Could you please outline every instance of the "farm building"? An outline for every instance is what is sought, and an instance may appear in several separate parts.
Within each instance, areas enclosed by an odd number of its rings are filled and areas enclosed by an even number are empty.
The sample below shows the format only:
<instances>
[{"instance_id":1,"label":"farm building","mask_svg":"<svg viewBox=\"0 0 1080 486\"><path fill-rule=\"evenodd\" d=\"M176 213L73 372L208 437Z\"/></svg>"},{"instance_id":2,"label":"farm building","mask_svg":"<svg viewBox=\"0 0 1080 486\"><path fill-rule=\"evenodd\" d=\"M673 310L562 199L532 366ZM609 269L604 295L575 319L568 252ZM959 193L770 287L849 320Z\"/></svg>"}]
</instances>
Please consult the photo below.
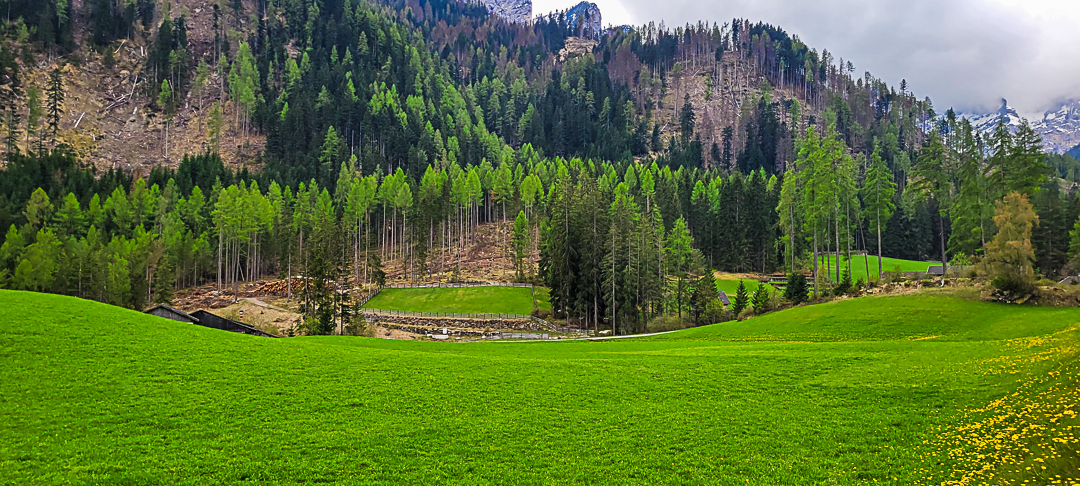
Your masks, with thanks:
<instances>
[{"instance_id":1,"label":"farm building","mask_svg":"<svg viewBox=\"0 0 1080 486\"><path fill-rule=\"evenodd\" d=\"M159 304L143 312L172 320L196 324L216 329L264 337L279 337L271 334L264 332L244 323L221 317L203 310L199 310L189 314L165 304Z\"/></svg>"},{"instance_id":2,"label":"farm building","mask_svg":"<svg viewBox=\"0 0 1080 486\"><path fill-rule=\"evenodd\" d=\"M192 313L192 316L199 320L199 324L204 326L227 331L240 333L264 337L279 337L262 331L261 331L247 324L215 315L203 310L199 310Z\"/></svg>"},{"instance_id":3,"label":"farm building","mask_svg":"<svg viewBox=\"0 0 1080 486\"><path fill-rule=\"evenodd\" d=\"M171 306L164 304L158 304L151 308L146 310L145 313L181 322L199 324L199 319Z\"/></svg>"}]
</instances>

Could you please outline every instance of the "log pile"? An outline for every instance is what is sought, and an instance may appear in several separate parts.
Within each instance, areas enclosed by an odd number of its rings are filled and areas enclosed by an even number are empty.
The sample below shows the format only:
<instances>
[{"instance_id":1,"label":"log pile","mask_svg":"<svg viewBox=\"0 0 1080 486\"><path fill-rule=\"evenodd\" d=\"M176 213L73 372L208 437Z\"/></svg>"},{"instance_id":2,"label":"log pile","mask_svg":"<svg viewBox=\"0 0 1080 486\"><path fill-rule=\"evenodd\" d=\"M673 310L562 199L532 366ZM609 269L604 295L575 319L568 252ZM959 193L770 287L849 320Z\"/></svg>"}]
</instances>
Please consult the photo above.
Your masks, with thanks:
<instances>
[{"instance_id":1,"label":"log pile","mask_svg":"<svg viewBox=\"0 0 1080 486\"><path fill-rule=\"evenodd\" d=\"M261 283L257 283L254 287L246 289L245 293L251 296L272 295L287 295L289 291L289 279L283 279L281 280L273 281ZM301 291L305 282L306 278L297 276L292 278L292 291L294 294Z\"/></svg>"}]
</instances>

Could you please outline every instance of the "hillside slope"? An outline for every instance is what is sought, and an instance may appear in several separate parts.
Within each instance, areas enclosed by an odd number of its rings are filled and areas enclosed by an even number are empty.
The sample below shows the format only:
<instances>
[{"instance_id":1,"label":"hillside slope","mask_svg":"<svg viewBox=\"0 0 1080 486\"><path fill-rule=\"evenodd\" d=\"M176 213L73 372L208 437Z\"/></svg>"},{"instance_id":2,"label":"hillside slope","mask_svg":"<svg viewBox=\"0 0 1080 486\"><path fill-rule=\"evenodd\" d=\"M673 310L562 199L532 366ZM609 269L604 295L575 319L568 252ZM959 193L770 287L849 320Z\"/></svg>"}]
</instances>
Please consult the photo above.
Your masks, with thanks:
<instances>
[{"instance_id":1,"label":"hillside slope","mask_svg":"<svg viewBox=\"0 0 1080 486\"><path fill-rule=\"evenodd\" d=\"M890 481L900 484L936 484L961 475L979 461L969 461L967 445L939 449L939 431L977 418L966 411L1013 393L1017 381L1049 376L1067 391L1037 410L1053 414L1074 403L1077 378L1075 357L1077 332L1059 332L1076 322L1080 311L1063 311L1053 319L1017 308L969 304L1013 317L1003 321L1035 338L1000 340L1005 334L989 335L976 342L906 339L940 331L920 325L918 304L896 316L908 325L885 340L864 340L859 317L831 324L801 308L776 314L802 323L810 333L844 333L851 342L701 342L696 335L726 329L719 324L650 341L448 344L333 337L269 339L219 332L68 297L0 290L0 302L9 317L0 326L0 352L6 365L0 371L0 476L15 483L88 482L143 484L221 484L252 480L282 484L343 481L368 484L513 484L606 482L625 484L859 484ZM1025 427L1024 438L980 461L995 466L1023 446L1039 454L1038 441L1066 437L1076 424L1075 414L1041 429ZM845 303L849 317L890 302L929 303L931 311L947 299L905 296ZM1027 473L1026 479L1045 479L1045 474L1069 474L1058 463L1075 457L1075 443L1061 448L1050 469ZM1047 386L1033 387L1024 399L1042 397Z\"/></svg>"}]
</instances>

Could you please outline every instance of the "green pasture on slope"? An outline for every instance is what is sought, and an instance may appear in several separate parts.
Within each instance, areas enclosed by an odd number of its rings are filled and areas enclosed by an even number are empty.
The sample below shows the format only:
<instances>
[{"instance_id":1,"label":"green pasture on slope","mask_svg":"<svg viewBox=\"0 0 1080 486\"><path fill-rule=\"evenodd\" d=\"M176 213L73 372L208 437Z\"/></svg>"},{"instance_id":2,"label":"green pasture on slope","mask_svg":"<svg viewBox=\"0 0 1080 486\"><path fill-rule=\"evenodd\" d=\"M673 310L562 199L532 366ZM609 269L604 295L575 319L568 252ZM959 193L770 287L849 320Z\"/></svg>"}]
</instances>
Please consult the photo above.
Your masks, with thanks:
<instances>
[{"instance_id":1,"label":"green pasture on slope","mask_svg":"<svg viewBox=\"0 0 1080 486\"><path fill-rule=\"evenodd\" d=\"M716 278L715 284L718 291L723 291L728 295L730 299L734 299L740 279L726 279ZM742 281L747 290L748 295L752 295L760 284L757 279L749 278L743 278ZM771 295L778 292L776 288L768 284L764 284Z\"/></svg>"},{"instance_id":2,"label":"green pasture on slope","mask_svg":"<svg viewBox=\"0 0 1080 486\"><path fill-rule=\"evenodd\" d=\"M852 255L851 260L851 276L853 283L861 278L863 282L867 282L867 264L869 268L870 281L879 279L878 266L878 260L876 255L865 256L861 255ZM940 262L925 262L882 257L882 268L884 272L894 272L898 266L902 272L926 272L931 265L940 265ZM822 255L819 260L819 271L823 277L826 271L831 268L831 278L835 281L837 255ZM848 259L845 255L840 257L841 275L847 269Z\"/></svg>"},{"instance_id":3,"label":"green pasture on slope","mask_svg":"<svg viewBox=\"0 0 1080 486\"><path fill-rule=\"evenodd\" d=\"M507 287L489 286L483 287L440 288L385 288L362 307L376 309L421 312L519 314L527 315L533 311L533 299L531 289L522 287Z\"/></svg>"},{"instance_id":4,"label":"green pasture on slope","mask_svg":"<svg viewBox=\"0 0 1080 486\"><path fill-rule=\"evenodd\" d=\"M787 310L737 323L722 323L645 339L519 343L433 343L349 337L260 338L185 324L69 297L0 290L0 363L0 477L13 484L223 484L247 481L275 484L334 482L353 484L636 484L771 485L939 484L962 465L934 446L940 428L967 416L960 411L1011 395L1021 381L1077 360L1052 354L1051 341L1079 342L1080 310L1043 309L968 302L942 295L871 297ZM1010 372L994 373L1004 357L1010 358Z\"/></svg>"}]
</instances>

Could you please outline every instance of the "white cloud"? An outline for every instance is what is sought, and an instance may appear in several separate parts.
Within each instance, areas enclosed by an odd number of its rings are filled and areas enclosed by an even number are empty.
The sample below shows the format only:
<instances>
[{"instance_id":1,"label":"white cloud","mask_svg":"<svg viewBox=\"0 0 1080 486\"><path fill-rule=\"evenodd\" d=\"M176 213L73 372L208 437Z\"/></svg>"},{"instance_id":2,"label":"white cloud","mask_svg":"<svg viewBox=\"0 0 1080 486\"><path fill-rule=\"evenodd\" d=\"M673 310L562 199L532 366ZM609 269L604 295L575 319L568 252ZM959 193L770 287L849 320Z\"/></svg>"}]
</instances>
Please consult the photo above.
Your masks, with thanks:
<instances>
[{"instance_id":1,"label":"white cloud","mask_svg":"<svg viewBox=\"0 0 1080 486\"><path fill-rule=\"evenodd\" d=\"M905 77L911 89L920 96L930 96L940 112L951 106L960 111L993 111L1004 96L1021 114L1036 115L1065 99L1080 98L1080 7L1080 2L1065 0L730 0L719 1L657 0L594 0L600 6L605 24L636 24L663 20L669 27L700 21L730 22L733 17L768 22L796 35L813 48L826 50L855 64L857 74L865 70L895 86ZM578 2L570 0L542 0L533 6L536 13L571 7Z\"/></svg>"}]
</instances>

